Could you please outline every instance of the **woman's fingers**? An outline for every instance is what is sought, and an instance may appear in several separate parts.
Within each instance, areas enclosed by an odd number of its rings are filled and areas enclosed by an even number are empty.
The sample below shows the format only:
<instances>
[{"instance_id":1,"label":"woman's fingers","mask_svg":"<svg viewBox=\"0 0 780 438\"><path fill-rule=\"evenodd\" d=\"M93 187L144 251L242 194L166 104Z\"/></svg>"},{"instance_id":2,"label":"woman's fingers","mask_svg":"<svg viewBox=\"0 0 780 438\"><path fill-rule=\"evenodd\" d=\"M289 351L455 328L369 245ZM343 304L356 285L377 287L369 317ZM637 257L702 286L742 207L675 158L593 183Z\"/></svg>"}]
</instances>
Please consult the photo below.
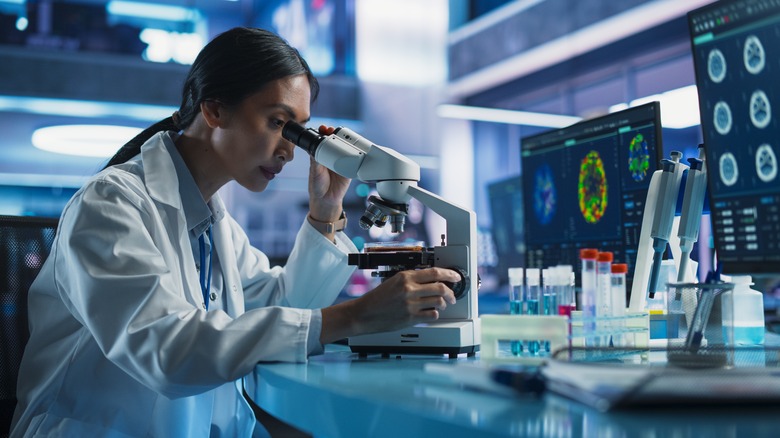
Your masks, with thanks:
<instances>
[{"instance_id":1,"label":"woman's fingers","mask_svg":"<svg viewBox=\"0 0 780 438\"><path fill-rule=\"evenodd\" d=\"M456 300L454 293L451 288L446 285L445 282L453 283L460 280L460 275L450 269L434 268L428 269L403 271L397 274L405 290L407 291L409 298L419 300L426 297L437 298L441 297L448 303L455 304Z\"/></svg>"}]
</instances>

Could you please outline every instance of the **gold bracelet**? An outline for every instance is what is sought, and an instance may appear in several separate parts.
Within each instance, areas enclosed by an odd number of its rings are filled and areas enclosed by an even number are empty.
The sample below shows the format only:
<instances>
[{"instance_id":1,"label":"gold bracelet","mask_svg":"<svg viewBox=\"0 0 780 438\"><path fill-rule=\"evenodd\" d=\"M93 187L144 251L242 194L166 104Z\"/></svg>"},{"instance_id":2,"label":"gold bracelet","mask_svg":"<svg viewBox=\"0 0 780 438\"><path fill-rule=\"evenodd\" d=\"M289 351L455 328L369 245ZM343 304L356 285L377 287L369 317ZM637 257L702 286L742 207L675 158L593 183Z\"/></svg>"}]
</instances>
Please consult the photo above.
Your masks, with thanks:
<instances>
[{"instance_id":1,"label":"gold bracelet","mask_svg":"<svg viewBox=\"0 0 780 438\"><path fill-rule=\"evenodd\" d=\"M331 234L337 232L342 231L346 228L347 222L347 218L345 212L342 210L341 214L338 220L334 222L323 222L316 219L312 217L310 213L308 214L308 218L311 225L320 232L326 234Z\"/></svg>"}]
</instances>

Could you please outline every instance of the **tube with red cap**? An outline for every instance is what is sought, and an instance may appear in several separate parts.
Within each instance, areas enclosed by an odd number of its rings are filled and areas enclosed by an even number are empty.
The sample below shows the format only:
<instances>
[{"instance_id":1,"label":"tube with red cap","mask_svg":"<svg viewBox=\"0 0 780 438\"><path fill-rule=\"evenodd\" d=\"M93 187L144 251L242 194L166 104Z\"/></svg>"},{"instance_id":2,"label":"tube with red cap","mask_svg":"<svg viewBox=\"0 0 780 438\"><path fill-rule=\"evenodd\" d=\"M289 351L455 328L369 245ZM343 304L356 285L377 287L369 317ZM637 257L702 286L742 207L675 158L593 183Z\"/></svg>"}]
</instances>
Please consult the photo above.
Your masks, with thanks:
<instances>
[{"instance_id":1,"label":"tube with red cap","mask_svg":"<svg viewBox=\"0 0 780 438\"><path fill-rule=\"evenodd\" d=\"M594 339L590 336L595 330L595 324L597 297L597 273L596 266L597 262L598 250L591 248L580 249L581 269L581 282L582 286L581 299L581 308L583 319L583 333L585 337L586 345L595 345Z\"/></svg>"}]
</instances>

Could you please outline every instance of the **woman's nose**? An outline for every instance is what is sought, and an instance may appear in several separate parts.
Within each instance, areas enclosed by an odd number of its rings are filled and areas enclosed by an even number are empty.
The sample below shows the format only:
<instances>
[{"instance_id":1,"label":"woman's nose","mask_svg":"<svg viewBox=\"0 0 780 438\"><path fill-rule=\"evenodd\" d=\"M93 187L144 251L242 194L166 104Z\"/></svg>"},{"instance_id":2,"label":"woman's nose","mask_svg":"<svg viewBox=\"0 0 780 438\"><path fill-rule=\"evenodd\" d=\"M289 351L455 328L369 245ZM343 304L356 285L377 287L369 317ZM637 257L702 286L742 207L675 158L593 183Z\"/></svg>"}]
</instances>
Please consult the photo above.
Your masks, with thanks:
<instances>
[{"instance_id":1,"label":"woman's nose","mask_svg":"<svg viewBox=\"0 0 780 438\"><path fill-rule=\"evenodd\" d=\"M295 146L293 143L286 140L282 140L281 144L277 149L277 157L280 161L285 162L291 162L294 158L294 152Z\"/></svg>"}]
</instances>

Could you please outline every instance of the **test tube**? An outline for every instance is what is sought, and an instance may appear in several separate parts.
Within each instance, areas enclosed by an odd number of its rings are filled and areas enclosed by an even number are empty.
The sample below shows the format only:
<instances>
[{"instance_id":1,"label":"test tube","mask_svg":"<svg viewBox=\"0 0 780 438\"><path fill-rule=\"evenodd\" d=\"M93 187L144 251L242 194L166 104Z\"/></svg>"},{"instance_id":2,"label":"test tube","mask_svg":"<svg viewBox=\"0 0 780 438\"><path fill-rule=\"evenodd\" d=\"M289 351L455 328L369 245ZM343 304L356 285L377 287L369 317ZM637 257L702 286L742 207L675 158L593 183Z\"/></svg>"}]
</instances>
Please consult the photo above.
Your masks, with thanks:
<instances>
[{"instance_id":1,"label":"test tube","mask_svg":"<svg viewBox=\"0 0 780 438\"><path fill-rule=\"evenodd\" d=\"M575 299L573 276L574 274L572 265L560 265L556 267L559 278L559 290L557 298L558 310L558 314L570 317L573 310L576 310L576 297Z\"/></svg>"},{"instance_id":2,"label":"test tube","mask_svg":"<svg viewBox=\"0 0 780 438\"><path fill-rule=\"evenodd\" d=\"M540 282L540 269L536 268L526 268L526 284L524 301L525 313L528 315L540 315L540 310L541 287ZM540 342L537 340L531 340L527 341L524 341L524 348L527 348L530 354L535 355L539 354L540 350Z\"/></svg>"},{"instance_id":3,"label":"test tube","mask_svg":"<svg viewBox=\"0 0 780 438\"><path fill-rule=\"evenodd\" d=\"M597 287L596 310L596 315L597 317L610 315L611 299L611 266L613 259L613 252L599 252L597 256Z\"/></svg>"},{"instance_id":4,"label":"test tube","mask_svg":"<svg viewBox=\"0 0 780 438\"><path fill-rule=\"evenodd\" d=\"M581 269L581 283L582 287L581 298L581 308L583 320L583 331L586 346L593 346L595 343L591 336L595 329L595 324L597 293L597 273L596 266L597 262L598 250L590 248L580 249Z\"/></svg>"},{"instance_id":5,"label":"test tube","mask_svg":"<svg viewBox=\"0 0 780 438\"><path fill-rule=\"evenodd\" d=\"M611 296L612 300L611 311L613 316L623 318L626 313L626 274L628 270L627 264L621 263L613 263L611 267ZM623 334L613 335L612 341L614 346L625 346L625 338ZM617 327L622 330L625 326L625 321L621 319L617 321Z\"/></svg>"},{"instance_id":6,"label":"test tube","mask_svg":"<svg viewBox=\"0 0 780 438\"><path fill-rule=\"evenodd\" d=\"M597 254L597 285L596 308L596 318L601 321L597 325L598 331L604 334L598 338L600 346L608 346L610 338L609 332L612 324L608 317L611 316L611 266L613 259L613 253L605 251Z\"/></svg>"},{"instance_id":7,"label":"test tube","mask_svg":"<svg viewBox=\"0 0 780 438\"><path fill-rule=\"evenodd\" d=\"M542 269L543 297L543 315L553 315L557 314L557 281L555 275L555 268Z\"/></svg>"},{"instance_id":8,"label":"test tube","mask_svg":"<svg viewBox=\"0 0 780 438\"><path fill-rule=\"evenodd\" d=\"M510 314L519 315L523 314L524 284L524 271L522 267L508 268L509 286L509 294ZM518 356L522 354L523 350L522 342L518 340L512 340L510 343L510 349L513 355Z\"/></svg>"},{"instance_id":9,"label":"test tube","mask_svg":"<svg viewBox=\"0 0 780 438\"><path fill-rule=\"evenodd\" d=\"M542 269L542 281L543 293L542 297L543 305L543 315L557 315L557 289L558 287L555 267ZM543 341L545 351L550 352L550 345L549 341Z\"/></svg>"}]
</instances>

